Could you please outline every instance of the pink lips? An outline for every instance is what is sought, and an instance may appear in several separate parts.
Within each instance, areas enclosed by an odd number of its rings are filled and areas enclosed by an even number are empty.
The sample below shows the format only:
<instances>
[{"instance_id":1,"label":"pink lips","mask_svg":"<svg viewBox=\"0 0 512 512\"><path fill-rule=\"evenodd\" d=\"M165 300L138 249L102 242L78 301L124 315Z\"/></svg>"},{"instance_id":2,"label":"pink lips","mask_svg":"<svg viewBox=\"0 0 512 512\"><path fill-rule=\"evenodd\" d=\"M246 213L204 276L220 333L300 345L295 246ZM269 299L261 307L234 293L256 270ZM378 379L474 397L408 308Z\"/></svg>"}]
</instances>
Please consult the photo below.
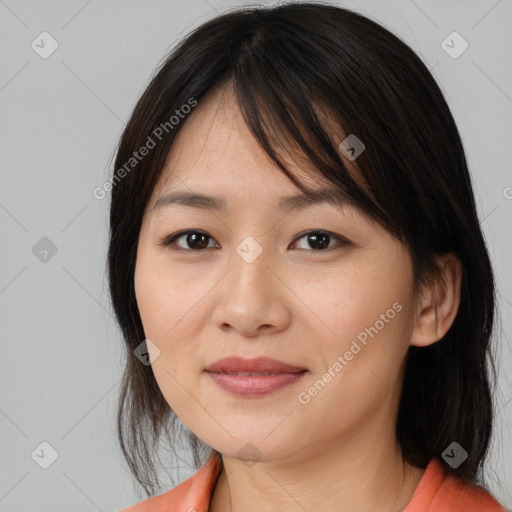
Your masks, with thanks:
<instances>
[{"instance_id":1,"label":"pink lips","mask_svg":"<svg viewBox=\"0 0 512 512\"><path fill-rule=\"evenodd\" d=\"M305 368L297 367L287 364L277 360L265 357L261 357L253 359L246 359L239 357L234 356L230 357L226 357L219 360L206 368L206 371L213 372L295 372L299 372L305 370Z\"/></svg>"},{"instance_id":2,"label":"pink lips","mask_svg":"<svg viewBox=\"0 0 512 512\"><path fill-rule=\"evenodd\" d=\"M228 357L219 360L206 368L208 375L223 389L234 394L245 396L262 396L294 383L302 378L307 371L306 369L290 365L274 359L263 357L252 359L245 359L238 357Z\"/></svg>"}]
</instances>

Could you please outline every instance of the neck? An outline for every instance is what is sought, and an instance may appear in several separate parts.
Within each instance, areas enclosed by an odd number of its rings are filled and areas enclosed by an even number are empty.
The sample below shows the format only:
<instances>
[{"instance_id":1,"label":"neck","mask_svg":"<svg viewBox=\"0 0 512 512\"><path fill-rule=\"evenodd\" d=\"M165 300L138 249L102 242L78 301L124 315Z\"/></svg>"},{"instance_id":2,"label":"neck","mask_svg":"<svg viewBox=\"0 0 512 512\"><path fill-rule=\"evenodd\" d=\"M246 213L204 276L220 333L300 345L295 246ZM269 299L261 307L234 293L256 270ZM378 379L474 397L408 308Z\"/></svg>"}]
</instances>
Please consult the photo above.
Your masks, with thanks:
<instances>
[{"instance_id":1,"label":"neck","mask_svg":"<svg viewBox=\"0 0 512 512\"><path fill-rule=\"evenodd\" d=\"M264 510L269 512L286 510L290 512L309 510L335 510L339 512L357 512L364 511L395 512L404 508L411 499L425 470L405 463L392 429L385 433L371 430L371 425L366 433L359 432L343 443L328 442L325 450L313 450L296 454L291 458L261 462L250 465L234 457L223 456L223 467L210 501L210 512L260 512Z\"/></svg>"}]
</instances>

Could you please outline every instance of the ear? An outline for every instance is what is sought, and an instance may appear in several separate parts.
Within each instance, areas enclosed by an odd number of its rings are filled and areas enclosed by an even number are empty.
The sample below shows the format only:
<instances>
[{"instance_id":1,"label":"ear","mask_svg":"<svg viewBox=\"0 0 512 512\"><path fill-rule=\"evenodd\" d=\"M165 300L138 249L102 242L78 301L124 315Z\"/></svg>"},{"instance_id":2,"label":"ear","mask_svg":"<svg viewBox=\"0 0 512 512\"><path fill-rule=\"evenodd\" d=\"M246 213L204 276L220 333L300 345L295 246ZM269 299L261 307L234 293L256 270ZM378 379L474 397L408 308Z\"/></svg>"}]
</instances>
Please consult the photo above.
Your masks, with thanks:
<instances>
[{"instance_id":1,"label":"ear","mask_svg":"<svg viewBox=\"0 0 512 512\"><path fill-rule=\"evenodd\" d=\"M441 339L448 331L456 317L460 303L462 272L462 264L454 254L450 253L440 256L436 259L442 276L426 287L418 300L414 326L409 345L424 347L432 344Z\"/></svg>"}]
</instances>

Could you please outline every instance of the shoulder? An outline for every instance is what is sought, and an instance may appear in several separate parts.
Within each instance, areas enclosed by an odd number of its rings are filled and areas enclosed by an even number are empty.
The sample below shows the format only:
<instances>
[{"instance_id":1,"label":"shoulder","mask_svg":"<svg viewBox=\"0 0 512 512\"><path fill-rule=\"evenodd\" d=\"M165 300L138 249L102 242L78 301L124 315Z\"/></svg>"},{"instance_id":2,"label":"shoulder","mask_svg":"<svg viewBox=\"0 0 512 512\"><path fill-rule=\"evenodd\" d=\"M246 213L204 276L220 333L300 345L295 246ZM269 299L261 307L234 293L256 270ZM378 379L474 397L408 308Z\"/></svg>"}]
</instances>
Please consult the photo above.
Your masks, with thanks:
<instances>
[{"instance_id":1,"label":"shoulder","mask_svg":"<svg viewBox=\"0 0 512 512\"><path fill-rule=\"evenodd\" d=\"M174 488L164 493L152 497L126 508L116 511L119 512L207 512L211 495L218 476L222 468L222 461L218 454L214 450L204 465L192 476Z\"/></svg>"},{"instance_id":2,"label":"shoulder","mask_svg":"<svg viewBox=\"0 0 512 512\"><path fill-rule=\"evenodd\" d=\"M427 467L423 477L410 503L405 512L421 512L425 511L446 512L507 512L506 508L499 504L488 491L481 486L464 483L460 478L447 473L442 463L436 459L432 459Z\"/></svg>"},{"instance_id":3,"label":"shoulder","mask_svg":"<svg viewBox=\"0 0 512 512\"><path fill-rule=\"evenodd\" d=\"M506 510L485 488L475 485L464 484L459 478L452 476L447 476L444 483L439 496L439 505L444 507L448 511L473 512L506 512Z\"/></svg>"}]
</instances>

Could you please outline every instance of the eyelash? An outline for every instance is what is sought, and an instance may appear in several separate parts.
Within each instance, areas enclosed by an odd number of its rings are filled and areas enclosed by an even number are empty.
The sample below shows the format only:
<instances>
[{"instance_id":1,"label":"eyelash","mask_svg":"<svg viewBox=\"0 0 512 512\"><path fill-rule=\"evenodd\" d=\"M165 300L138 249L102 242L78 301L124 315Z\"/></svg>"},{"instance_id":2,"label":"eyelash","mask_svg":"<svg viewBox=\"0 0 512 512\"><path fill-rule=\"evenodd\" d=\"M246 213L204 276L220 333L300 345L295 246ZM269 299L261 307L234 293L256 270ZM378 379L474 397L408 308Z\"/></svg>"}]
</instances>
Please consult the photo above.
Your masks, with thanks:
<instances>
[{"instance_id":1,"label":"eyelash","mask_svg":"<svg viewBox=\"0 0 512 512\"><path fill-rule=\"evenodd\" d=\"M163 239L158 245L161 246L167 247L174 251L184 253L199 253L204 251L209 248L199 249L185 249L175 245L175 241L189 234L198 234L203 235L212 240L214 239L203 231L197 230L183 230ZM326 249L313 250L299 249L317 253L325 252L351 244L351 242L346 238L328 231L322 230L310 230L298 236L293 242L295 242L311 234L324 234L339 241L338 247L329 247Z\"/></svg>"}]
</instances>

